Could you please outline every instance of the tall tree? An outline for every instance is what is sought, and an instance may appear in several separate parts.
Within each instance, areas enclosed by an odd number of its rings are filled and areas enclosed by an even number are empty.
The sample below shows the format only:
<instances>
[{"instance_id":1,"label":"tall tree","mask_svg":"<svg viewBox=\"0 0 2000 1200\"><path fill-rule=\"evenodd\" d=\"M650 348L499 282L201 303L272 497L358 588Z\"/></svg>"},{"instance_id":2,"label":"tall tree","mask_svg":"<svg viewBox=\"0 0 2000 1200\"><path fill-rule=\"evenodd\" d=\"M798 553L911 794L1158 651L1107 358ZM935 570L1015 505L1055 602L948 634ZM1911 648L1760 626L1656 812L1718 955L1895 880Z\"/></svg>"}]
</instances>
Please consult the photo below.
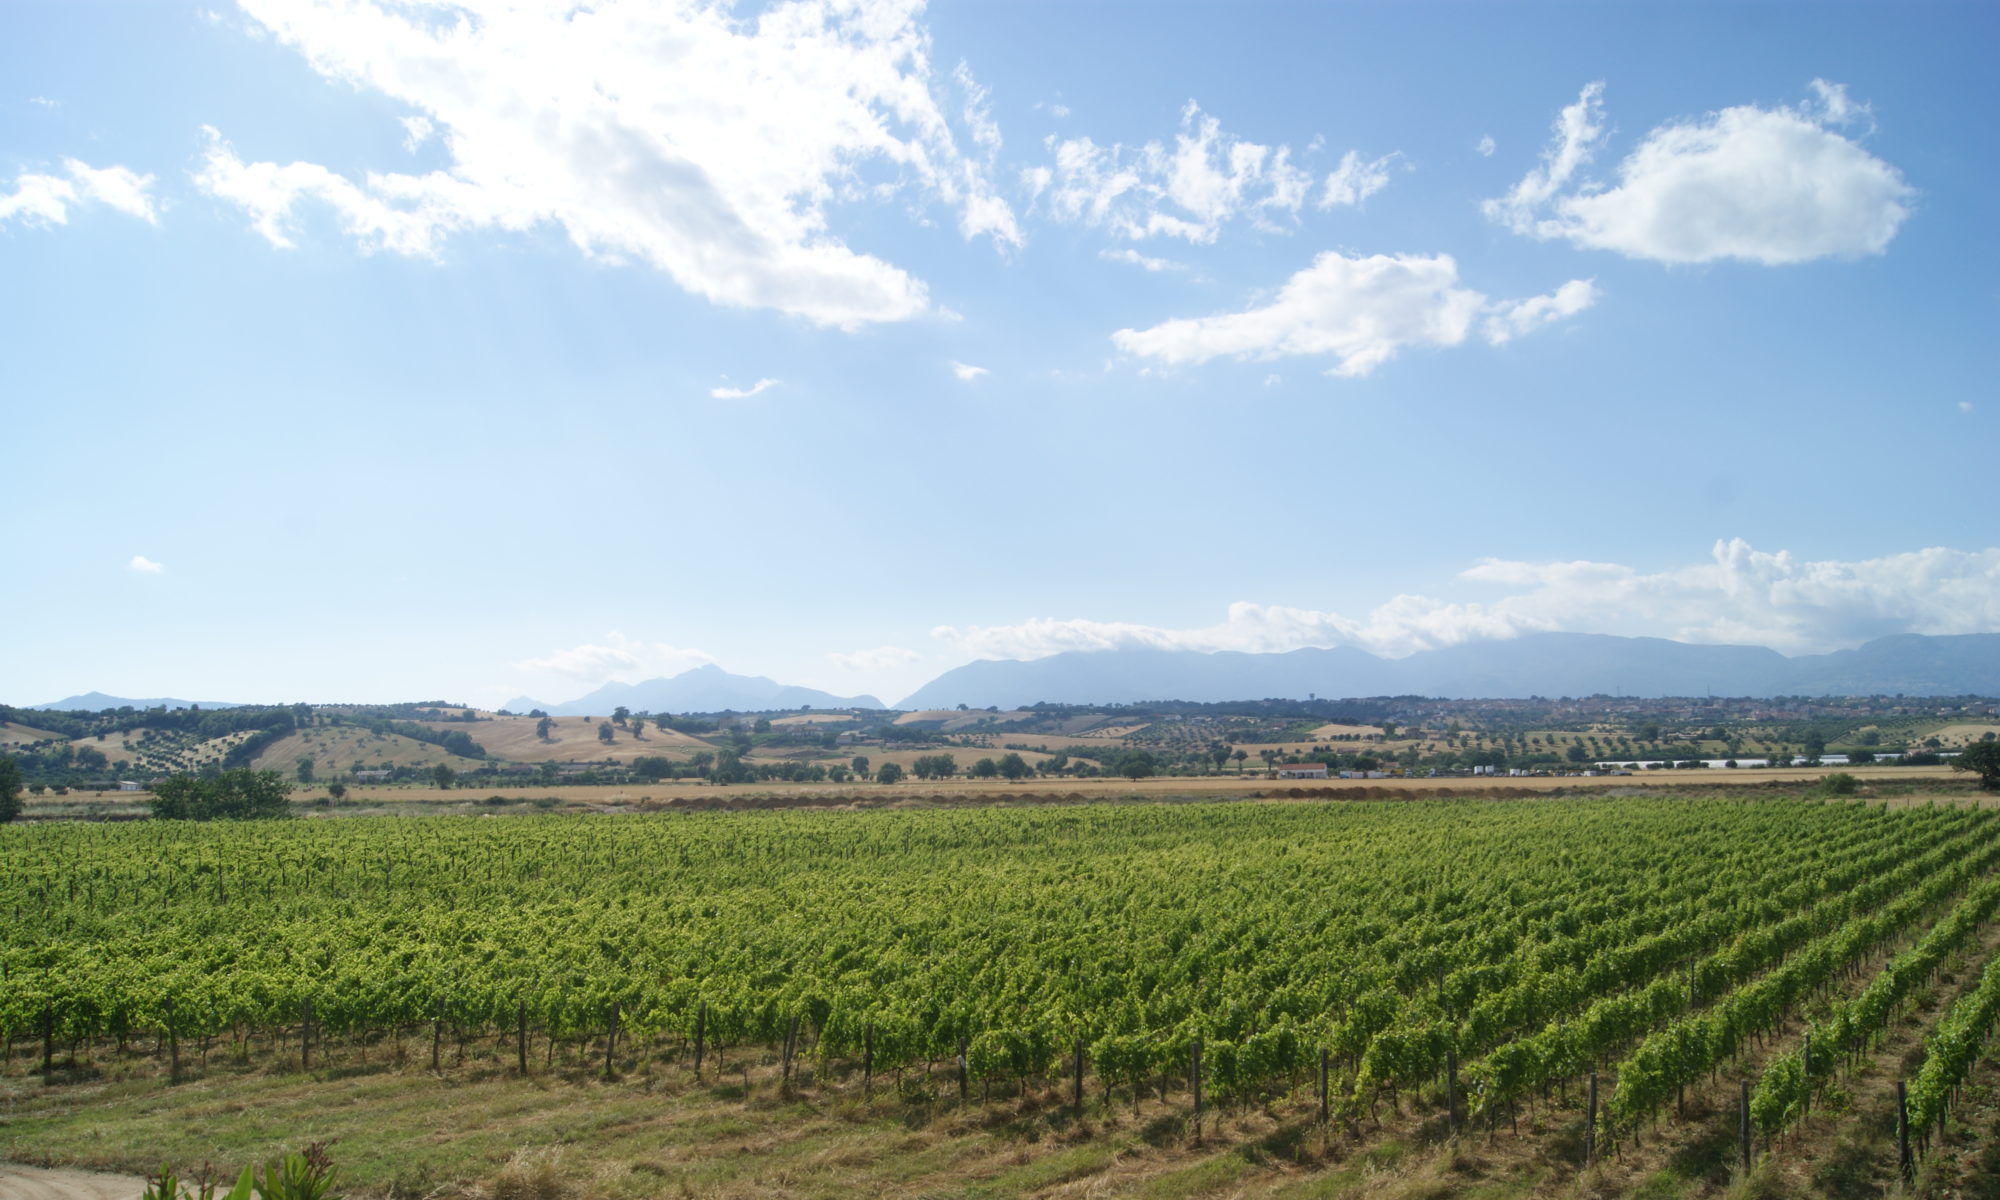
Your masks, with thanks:
<instances>
[{"instance_id":1,"label":"tall tree","mask_svg":"<svg viewBox=\"0 0 2000 1200\"><path fill-rule=\"evenodd\" d=\"M0 755L0 822L10 822L19 816L21 809L22 778L17 764L11 756Z\"/></svg>"}]
</instances>

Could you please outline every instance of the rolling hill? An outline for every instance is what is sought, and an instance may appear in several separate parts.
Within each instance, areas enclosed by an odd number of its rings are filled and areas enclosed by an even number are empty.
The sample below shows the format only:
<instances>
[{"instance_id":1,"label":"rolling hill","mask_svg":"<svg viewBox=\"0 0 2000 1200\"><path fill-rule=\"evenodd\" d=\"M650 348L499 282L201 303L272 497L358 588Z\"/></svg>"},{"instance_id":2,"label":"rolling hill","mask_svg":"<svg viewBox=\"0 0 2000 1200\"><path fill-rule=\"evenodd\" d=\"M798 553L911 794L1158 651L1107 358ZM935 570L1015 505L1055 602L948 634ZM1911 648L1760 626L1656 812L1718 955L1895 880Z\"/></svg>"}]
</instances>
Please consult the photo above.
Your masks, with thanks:
<instances>
[{"instance_id":1,"label":"rolling hill","mask_svg":"<svg viewBox=\"0 0 2000 1200\"><path fill-rule=\"evenodd\" d=\"M503 706L517 714L538 709L555 716L608 715L620 705L636 712L670 713L761 712L803 708L884 708L874 696L839 697L816 689L781 684L768 678L735 675L712 663L674 676L632 684L613 682L572 701L550 704L523 695Z\"/></svg>"}]
</instances>

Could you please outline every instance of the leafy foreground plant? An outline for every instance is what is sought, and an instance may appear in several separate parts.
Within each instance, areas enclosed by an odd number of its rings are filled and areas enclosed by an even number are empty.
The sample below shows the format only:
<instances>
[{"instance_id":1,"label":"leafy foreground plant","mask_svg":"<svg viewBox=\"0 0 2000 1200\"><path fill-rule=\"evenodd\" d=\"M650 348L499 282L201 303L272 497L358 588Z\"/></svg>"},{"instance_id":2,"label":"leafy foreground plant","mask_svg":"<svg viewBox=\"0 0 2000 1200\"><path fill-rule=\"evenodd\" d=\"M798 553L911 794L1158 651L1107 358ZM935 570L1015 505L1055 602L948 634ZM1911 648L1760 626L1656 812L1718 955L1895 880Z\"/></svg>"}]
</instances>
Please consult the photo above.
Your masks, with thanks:
<instances>
[{"instance_id":1,"label":"leafy foreground plant","mask_svg":"<svg viewBox=\"0 0 2000 1200\"><path fill-rule=\"evenodd\" d=\"M185 1183L165 1164L156 1177L149 1178L140 1200L324 1200L342 1200L333 1190L337 1173L324 1143L310 1143L303 1152L288 1154L269 1162L259 1175L254 1166L246 1166L231 1189L218 1195L219 1182L207 1177L206 1167L191 1184Z\"/></svg>"}]
</instances>

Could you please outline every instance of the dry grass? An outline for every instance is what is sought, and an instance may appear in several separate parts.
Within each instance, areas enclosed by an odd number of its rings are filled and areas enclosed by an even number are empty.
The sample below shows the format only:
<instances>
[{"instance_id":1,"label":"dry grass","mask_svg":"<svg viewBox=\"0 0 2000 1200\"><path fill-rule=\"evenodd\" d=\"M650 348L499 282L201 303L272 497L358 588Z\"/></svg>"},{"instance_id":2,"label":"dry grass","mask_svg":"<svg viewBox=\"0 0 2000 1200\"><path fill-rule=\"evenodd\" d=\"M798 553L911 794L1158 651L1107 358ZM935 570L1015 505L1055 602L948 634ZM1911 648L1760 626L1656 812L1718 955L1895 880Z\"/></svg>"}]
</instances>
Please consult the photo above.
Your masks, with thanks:
<instances>
[{"instance_id":1,"label":"dry grass","mask_svg":"<svg viewBox=\"0 0 2000 1200\"><path fill-rule=\"evenodd\" d=\"M538 717L498 717L473 723L425 722L429 727L442 732L465 732L492 756L509 761L527 763L612 760L627 762L637 757L657 755L681 759L696 751L715 749L710 744L674 731L661 731L649 721L642 736L635 738L629 729L614 726L614 741L607 745L598 738L599 725L611 718L604 716L554 718L548 741L537 735Z\"/></svg>"},{"instance_id":2,"label":"dry grass","mask_svg":"<svg viewBox=\"0 0 2000 1200\"><path fill-rule=\"evenodd\" d=\"M434 745L393 733L376 735L356 727L313 727L287 736L269 745L251 764L255 768L276 770L291 779L300 758L313 758L317 779L328 780L344 777L352 768L371 769L382 765L428 767L445 764L457 771L475 770L483 764L480 760L452 754Z\"/></svg>"},{"instance_id":3,"label":"dry grass","mask_svg":"<svg viewBox=\"0 0 2000 1200\"><path fill-rule=\"evenodd\" d=\"M21 724L9 722L0 722L0 745L20 745L59 737L62 735Z\"/></svg>"}]
</instances>

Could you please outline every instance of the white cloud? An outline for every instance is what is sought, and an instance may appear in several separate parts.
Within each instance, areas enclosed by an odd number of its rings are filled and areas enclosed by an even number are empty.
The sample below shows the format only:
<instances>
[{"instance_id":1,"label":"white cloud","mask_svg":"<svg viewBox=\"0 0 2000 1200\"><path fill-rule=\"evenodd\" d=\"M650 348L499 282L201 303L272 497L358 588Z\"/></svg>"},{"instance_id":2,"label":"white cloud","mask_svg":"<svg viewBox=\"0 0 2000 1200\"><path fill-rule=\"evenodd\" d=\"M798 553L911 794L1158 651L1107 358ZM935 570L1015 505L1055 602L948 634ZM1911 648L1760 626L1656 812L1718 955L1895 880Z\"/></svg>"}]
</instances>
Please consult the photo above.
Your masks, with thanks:
<instances>
[{"instance_id":1,"label":"white cloud","mask_svg":"<svg viewBox=\"0 0 2000 1200\"><path fill-rule=\"evenodd\" d=\"M1497 301L1460 285L1455 262L1449 255L1347 257L1330 250L1286 281L1271 304L1242 312L1171 320L1146 330L1117 330L1112 339L1122 351L1173 365L1203 362L1216 357L1261 358L1332 355L1339 360L1330 373L1350 377L1367 375L1406 346L1454 346L1463 342L1483 315L1487 339L1497 344L1529 329L1586 308L1596 293L1587 281L1571 281L1552 296L1525 301Z\"/></svg>"},{"instance_id":2,"label":"white cloud","mask_svg":"<svg viewBox=\"0 0 2000 1200\"><path fill-rule=\"evenodd\" d=\"M30 172L17 175L12 193L0 192L0 224L11 219L39 225L66 225L70 209L96 203L156 225L158 209L150 192L156 177L140 174L120 165L96 169L72 157L63 161L64 176Z\"/></svg>"},{"instance_id":3,"label":"white cloud","mask_svg":"<svg viewBox=\"0 0 2000 1200\"><path fill-rule=\"evenodd\" d=\"M1869 109L1850 100L1841 86L1815 79L1813 101L1795 108L1742 106L1658 126L1617 166L1615 187L1582 174L1608 139L1601 82L1590 83L1557 117L1555 138L1541 160L1506 196L1484 202L1485 214L1518 233L1662 262L1693 263L1737 259L1771 265L1881 253L1908 214L1915 193L1897 170L1830 128L1867 117Z\"/></svg>"},{"instance_id":4,"label":"white cloud","mask_svg":"<svg viewBox=\"0 0 2000 1200\"><path fill-rule=\"evenodd\" d=\"M1970 413L1975 410L1975 406L1973 402L1965 400L1961 400L1957 402L1957 407L1961 412Z\"/></svg>"},{"instance_id":5,"label":"white cloud","mask_svg":"<svg viewBox=\"0 0 2000 1200\"><path fill-rule=\"evenodd\" d=\"M714 662L714 657L701 650L635 640L615 631L608 634L604 644L589 643L554 651L543 657L527 659L514 664L518 670L550 673L597 684L615 679L630 682L675 674Z\"/></svg>"},{"instance_id":6,"label":"white cloud","mask_svg":"<svg viewBox=\"0 0 2000 1200\"><path fill-rule=\"evenodd\" d=\"M28 98L27 103L45 109L53 109L59 106L60 101L39 95Z\"/></svg>"},{"instance_id":7,"label":"white cloud","mask_svg":"<svg viewBox=\"0 0 2000 1200\"><path fill-rule=\"evenodd\" d=\"M846 670L864 672L891 670L917 661L922 657L917 651L895 646L881 646L846 653L830 652L826 657L836 665Z\"/></svg>"},{"instance_id":8,"label":"white cloud","mask_svg":"<svg viewBox=\"0 0 2000 1200\"><path fill-rule=\"evenodd\" d=\"M918 0L788 0L750 19L709 0L609 0L586 7L464 0L446 14L388 0L239 0L247 15L327 77L388 96L431 123L450 160L445 169L422 175L366 172L356 180L311 163L244 162L217 136L197 180L212 194L243 206L256 229L276 246L290 246L295 213L308 201L330 206L343 229L367 248L433 257L452 234L558 226L586 256L609 261L636 259L665 273L690 292L722 305L772 308L843 329L931 312L926 285L899 267L848 247L832 230L828 213L841 202L878 203L899 196L957 209L961 233L1018 245L1014 213L991 187L989 166L964 155L942 103ZM980 89L961 71L974 144L998 144Z\"/></svg>"},{"instance_id":9,"label":"white cloud","mask_svg":"<svg viewBox=\"0 0 2000 1200\"><path fill-rule=\"evenodd\" d=\"M141 574L160 574L165 572L166 568L164 564L150 559L142 555L133 555L126 565L129 571Z\"/></svg>"},{"instance_id":10,"label":"white cloud","mask_svg":"<svg viewBox=\"0 0 2000 1200\"><path fill-rule=\"evenodd\" d=\"M406 132L403 144L406 151L414 153L434 135L435 125L427 118L419 115L402 117L400 123Z\"/></svg>"},{"instance_id":11,"label":"white cloud","mask_svg":"<svg viewBox=\"0 0 2000 1200\"><path fill-rule=\"evenodd\" d=\"M1224 226L1241 217L1266 230L1280 230L1295 222L1315 183L1311 172L1293 164L1290 146L1257 144L1223 131L1218 120L1191 101L1183 108L1181 126L1171 145L1152 140L1136 148L1118 144L1103 147L1088 136L1045 139L1051 164L1024 169L1020 176L1029 193L1053 220L1103 227L1117 237L1134 241L1156 236L1178 237L1196 244L1213 243ZM1351 151L1340 166L1351 176L1338 183L1339 171L1327 179L1327 197L1364 188L1361 197L1381 187L1368 172L1396 156L1363 165ZM1357 202L1323 199L1321 205Z\"/></svg>"},{"instance_id":12,"label":"white cloud","mask_svg":"<svg viewBox=\"0 0 2000 1200\"><path fill-rule=\"evenodd\" d=\"M1497 146L1494 138L1490 135L1483 135L1476 145L1476 151L1483 157L1490 157L1495 153Z\"/></svg>"},{"instance_id":13,"label":"white cloud","mask_svg":"<svg viewBox=\"0 0 2000 1200\"><path fill-rule=\"evenodd\" d=\"M1333 172L1328 175L1317 206L1322 209L1337 206L1357 206L1387 186L1391 179L1390 171L1402 158L1399 152L1366 162L1362 161L1356 151L1350 150L1345 153Z\"/></svg>"},{"instance_id":14,"label":"white cloud","mask_svg":"<svg viewBox=\"0 0 2000 1200\"><path fill-rule=\"evenodd\" d=\"M1123 263L1139 267L1149 272L1183 272L1189 269L1187 265L1162 258L1145 255L1128 247L1100 251L1098 257L1106 261Z\"/></svg>"},{"instance_id":15,"label":"white cloud","mask_svg":"<svg viewBox=\"0 0 2000 1200\"><path fill-rule=\"evenodd\" d=\"M725 385L718 386L710 390L710 395L713 399L724 400L742 399L755 396L773 387L778 386L781 381L769 378L760 378L756 383L747 388L741 388Z\"/></svg>"},{"instance_id":16,"label":"white cloud","mask_svg":"<svg viewBox=\"0 0 2000 1200\"><path fill-rule=\"evenodd\" d=\"M960 652L988 658L1031 659L1054 653L1136 647L1204 651L1280 652L1309 647L1353 646L1388 658L1464 642L1556 630L1669 637L1688 642L1767 645L1792 654L1825 652L1893 633L1952 634L2000 630L2000 548L1974 552L1935 548L1859 561L1803 561L1787 553L1761 553L1739 539L1715 542L1708 562L1650 574L1618 563L1535 563L1485 560L1459 575L1466 584L1512 589L1498 600L1470 602L1400 594L1358 618L1335 613L1243 602L1230 605L1222 621L1206 627L1174 628L1089 620L1035 619L1008 626L938 627L931 633Z\"/></svg>"},{"instance_id":17,"label":"white cloud","mask_svg":"<svg viewBox=\"0 0 2000 1200\"><path fill-rule=\"evenodd\" d=\"M1598 294L1593 281L1571 280L1551 294L1522 300L1496 303L1482 322L1482 333L1491 344L1500 345L1516 337L1582 311L1594 303Z\"/></svg>"},{"instance_id":18,"label":"white cloud","mask_svg":"<svg viewBox=\"0 0 2000 1200\"><path fill-rule=\"evenodd\" d=\"M949 364L954 375L962 382L972 382L989 373L986 368L954 361Z\"/></svg>"},{"instance_id":19,"label":"white cloud","mask_svg":"<svg viewBox=\"0 0 2000 1200\"><path fill-rule=\"evenodd\" d=\"M1282 383L1282 377L1276 373L1269 373L1264 378L1263 383L1265 387L1276 386Z\"/></svg>"}]
</instances>

